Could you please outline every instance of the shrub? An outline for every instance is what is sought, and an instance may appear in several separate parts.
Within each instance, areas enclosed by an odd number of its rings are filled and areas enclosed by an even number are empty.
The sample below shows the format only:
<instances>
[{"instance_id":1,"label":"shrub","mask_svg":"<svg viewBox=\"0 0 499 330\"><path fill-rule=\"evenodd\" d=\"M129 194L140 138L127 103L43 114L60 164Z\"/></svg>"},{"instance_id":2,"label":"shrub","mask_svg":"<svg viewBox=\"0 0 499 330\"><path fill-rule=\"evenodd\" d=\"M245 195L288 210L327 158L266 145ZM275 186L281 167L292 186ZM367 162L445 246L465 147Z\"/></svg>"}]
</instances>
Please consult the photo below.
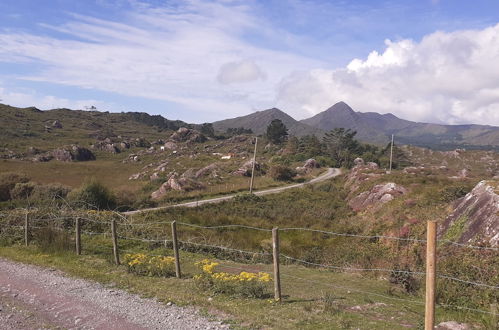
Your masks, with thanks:
<instances>
[{"instance_id":1,"label":"shrub","mask_svg":"<svg viewBox=\"0 0 499 330\"><path fill-rule=\"evenodd\" d=\"M0 175L0 201L7 201L11 199L10 191L14 188L17 183L26 183L30 180L29 179L25 174L13 173L4 173Z\"/></svg>"},{"instance_id":2,"label":"shrub","mask_svg":"<svg viewBox=\"0 0 499 330\"><path fill-rule=\"evenodd\" d=\"M296 171L290 168L285 166L276 165L271 167L269 173L271 177L275 180L280 181L288 181L292 180L293 177L296 176Z\"/></svg>"},{"instance_id":3,"label":"shrub","mask_svg":"<svg viewBox=\"0 0 499 330\"><path fill-rule=\"evenodd\" d=\"M214 293L221 293L236 296L251 298L264 298L268 296L268 285L272 280L270 274L263 272L256 273L248 272L241 272L238 274L232 274L224 272L216 272L215 269L219 264L219 263L205 259L195 264L199 268L201 269L202 273L194 276L194 279L199 288L206 290L210 290Z\"/></svg>"},{"instance_id":4,"label":"shrub","mask_svg":"<svg viewBox=\"0 0 499 330\"><path fill-rule=\"evenodd\" d=\"M10 194L11 199L25 199L29 198L36 185L34 183L30 182L25 182L27 183L16 183L14 187L11 189Z\"/></svg>"},{"instance_id":5,"label":"shrub","mask_svg":"<svg viewBox=\"0 0 499 330\"><path fill-rule=\"evenodd\" d=\"M261 202L266 200L265 197L256 195L251 193L240 193L235 196L233 200L236 202L242 203L247 202Z\"/></svg>"},{"instance_id":6,"label":"shrub","mask_svg":"<svg viewBox=\"0 0 499 330\"><path fill-rule=\"evenodd\" d=\"M140 253L134 254L125 254L124 259L126 265L129 272L139 275L146 276L170 277L175 275L175 267L174 269L175 260L173 257L165 256L150 256Z\"/></svg>"},{"instance_id":7,"label":"shrub","mask_svg":"<svg viewBox=\"0 0 499 330\"><path fill-rule=\"evenodd\" d=\"M100 183L92 180L84 185L76 191L72 191L68 196L73 202L77 207L100 210L105 209L114 209L116 206L116 201L115 197L109 189Z\"/></svg>"},{"instance_id":8,"label":"shrub","mask_svg":"<svg viewBox=\"0 0 499 330\"><path fill-rule=\"evenodd\" d=\"M66 198L71 189L70 187L57 183L42 185L35 185L32 192L30 197L34 200L38 200L39 201L63 199Z\"/></svg>"}]
</instances>

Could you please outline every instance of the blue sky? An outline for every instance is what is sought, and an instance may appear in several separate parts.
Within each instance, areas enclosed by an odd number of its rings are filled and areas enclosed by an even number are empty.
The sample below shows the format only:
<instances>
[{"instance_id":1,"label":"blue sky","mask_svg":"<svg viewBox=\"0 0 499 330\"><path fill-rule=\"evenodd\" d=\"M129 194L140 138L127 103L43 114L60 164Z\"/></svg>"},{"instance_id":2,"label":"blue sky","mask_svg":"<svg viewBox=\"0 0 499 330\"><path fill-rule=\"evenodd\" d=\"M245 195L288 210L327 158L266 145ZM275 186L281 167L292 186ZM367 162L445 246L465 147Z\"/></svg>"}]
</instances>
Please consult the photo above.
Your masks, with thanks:
<instances>
[{"instance_id":1,"label":"blue sky","mask_svg":"<svg viewBox=\"0 0 499 330\"><path fill-rule=\"evenodd\" d=\"M499 125L499 20L499 1L404 0L394 1L281 1L221 0L217 1L63 0L3 0L0 4L0 101L17 106L36 106L42 109L65 107L81 109L93 105L104 111L141 111L190 122L208 122L277 106L299 120L324 110L336 102L344 100L357 111L389 113L411 120L451 124L474 123Z\"/></svg>"}]
</instances>

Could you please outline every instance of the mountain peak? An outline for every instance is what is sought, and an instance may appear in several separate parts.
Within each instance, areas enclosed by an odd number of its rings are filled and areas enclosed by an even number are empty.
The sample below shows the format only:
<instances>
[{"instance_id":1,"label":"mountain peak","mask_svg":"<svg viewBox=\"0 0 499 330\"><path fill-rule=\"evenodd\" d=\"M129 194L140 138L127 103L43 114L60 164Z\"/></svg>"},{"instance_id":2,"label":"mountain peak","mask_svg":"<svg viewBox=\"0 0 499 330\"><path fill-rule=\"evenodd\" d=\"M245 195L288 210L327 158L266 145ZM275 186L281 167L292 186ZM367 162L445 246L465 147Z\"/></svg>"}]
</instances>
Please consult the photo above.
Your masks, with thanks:
<instances>
[{"instance_id":1,"label":"mountain peak","mask_svg":"<svg viewBox=\"0 0 499 330\"><path fill-rule=\"evenodd\" d=\"M354 114L355 112L349 105L342 101L336 103L325 111L330 112L338 112L349 113Z\"/></svg>"}]
</instances>

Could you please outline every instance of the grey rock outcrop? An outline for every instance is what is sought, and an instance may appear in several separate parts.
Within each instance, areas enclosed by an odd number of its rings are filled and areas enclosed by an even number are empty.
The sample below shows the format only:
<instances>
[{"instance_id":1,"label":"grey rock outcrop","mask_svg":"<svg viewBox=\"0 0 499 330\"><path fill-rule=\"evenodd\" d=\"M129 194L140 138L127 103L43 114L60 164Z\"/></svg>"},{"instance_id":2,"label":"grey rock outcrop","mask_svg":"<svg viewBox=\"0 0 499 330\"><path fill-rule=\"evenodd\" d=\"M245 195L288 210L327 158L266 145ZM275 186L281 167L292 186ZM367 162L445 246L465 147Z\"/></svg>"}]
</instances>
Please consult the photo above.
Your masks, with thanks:
<instances>
[{"instance_id":1,"label":"grey rock outcrop","mask_svg":"<svg viewBox=\"0 0 499 330\"><path fill-rule=\"evenodd\" d=\"M170 140L176 142L205 142L207 139L203 134L196 130L183 127L181 127L174 133L170 136Z\"/></svg>"},{"instance_id":2,"label":"grey rock outcrop","mask_svg":"<svg viewBox=\"0 0 499 330\"><path fill-rule=\"evenodd\" d=\"M57 160L62 161L68 162L73 161L85 161L96 160L95 156L89 149L85 148L75 145L71 146L65 147L53 150L50 155Z\"/></svg>"},{"instance_id":3,"label":"grey rock outcrop","mask_svg":"<svg viewBox=\"0 0 499 330\"><path fill-rule=\"evenodd\" d=\"M351 199L348 204L353 210L357 212L366 209L370 207L376 207L390 201L399 196L407 193L407 190L402 186L396 184L390 181L389 183L377 185L370 190L366 191Z\"/></svg>"},{"instance_id":4,"label":"grey rock outcrop","mask_svg":"<svg viewBox=\"0 0 499 330\"><path fill-rule=\"evenodd\" d=\"M472 191L462 198L456 201L453 212L446 218L444 222L439 228L439 236L445 238L465 244L478 244L482 243L495 247L499 246L499 196L497 192L499 185L498 181L481 181L476 185ZM449 230L453 231L449 235Z\"/></svg>"}]
</instances>

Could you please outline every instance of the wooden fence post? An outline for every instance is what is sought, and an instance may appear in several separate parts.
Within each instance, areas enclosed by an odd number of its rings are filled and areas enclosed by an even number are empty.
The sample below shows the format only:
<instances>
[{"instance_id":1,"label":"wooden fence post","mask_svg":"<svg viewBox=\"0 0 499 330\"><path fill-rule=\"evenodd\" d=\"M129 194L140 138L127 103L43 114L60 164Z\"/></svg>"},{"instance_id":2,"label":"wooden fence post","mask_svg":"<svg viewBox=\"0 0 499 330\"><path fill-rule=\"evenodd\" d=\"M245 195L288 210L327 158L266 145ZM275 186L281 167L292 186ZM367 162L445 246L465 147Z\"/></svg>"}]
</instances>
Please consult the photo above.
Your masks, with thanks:
<instances>
[{"instance_id":1,"label":"wooden fence post","mask_svg":"<svg viewBox=\"0 0 499 330\"><path fill-rule=\"evenodd\" d=\"M436 269L436 233L437 221L428 221L427 226L427 240L426 263L426 290L425 313L425 330L433 330L435 321L435 291Z\"/></svg>"},{"instance_id":2,"label":"wooden fence post","mask_svg":"<svg viewBox=\"0 0 499 330\"><path fill-rule=\"evenodd\" d=\"M276 227L272 229L273 249L273 257L274 279L274 286L275 300L281 302L281 297L282 299L281 292L280 276L279 259L279 237L278 228Z\"/></svg>"},{"instance_id":3,"label":"wooden fence post","mask_svg":"<svg viewBox=\"0 0 499 330\"><path fill-rule=\"evenodd\" d=\"M175 268L176 276L177 278L181 278L180 260L179 253L178 242L176 225L176 221L171 222L172 236L173 246L175 261Z\"/></svg>"},{"instance_id":4,"label":"wooden fence post","mask_svg":"<svg viewBox=\"0 0 499 330\"><path fill-rule=\"evenodd\" d=\"M115 262L116 265L120 265L119 255L117 238L116 229L116 221L113 219L111 223L112 238L113 244L113 251Z\"/></svg>"},{"instance_id":5,"label":"wooden fence post","mask_svg":"<svg viewBox=\"0 0 499 330\"><path fill-rule=\"evenodd\" d=\"M75 223L75 235L76 253L77 255L81 255L81 234L80 219L81 218L77 217Z\"/></svg>"},{"instance_id":6,"label":"wooden fence post","mask_svg":"<svg viewBox=\"0 0 499 330\"><path fill-rule=\"evenodd\" d=\"M28 246L30 242L30 236L29 219L29 212L27 211L25 215L24 235L25 241L25 246Z\"/></svg>"}]
</instances>

